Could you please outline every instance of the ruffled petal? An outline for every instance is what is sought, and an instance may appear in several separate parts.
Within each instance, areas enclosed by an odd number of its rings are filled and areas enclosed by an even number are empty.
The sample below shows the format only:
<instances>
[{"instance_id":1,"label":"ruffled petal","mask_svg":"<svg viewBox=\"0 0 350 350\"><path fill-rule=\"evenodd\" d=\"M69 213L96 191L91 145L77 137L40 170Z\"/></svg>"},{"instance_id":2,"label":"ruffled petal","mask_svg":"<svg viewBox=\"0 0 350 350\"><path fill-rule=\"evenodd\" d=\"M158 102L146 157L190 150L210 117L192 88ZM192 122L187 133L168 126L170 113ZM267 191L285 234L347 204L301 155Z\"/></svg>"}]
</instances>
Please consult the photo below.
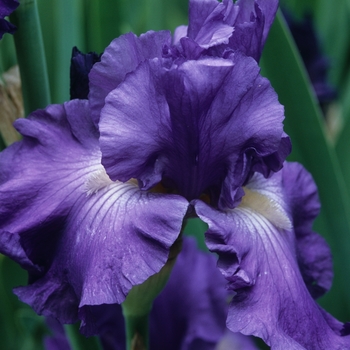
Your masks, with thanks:
<instances>
[{"instance_id":1,"label":"ruffled petal","mask_svg":"<svg viewBox=\"0 0 350 350\"><path fill-rule=\"evenodd\" d=\"M215 257L209 254L198 251L194 239L184 238L182 250L178 257L168 282L161 294L156 298L150 316L150 348L156 350L176 350L180 349L187 350L201 349L214 350L224 334L226 328L225 321L227 311L225 281L215 266ZM120 305L102 305L82 308L85 318L85 323L82 329L83 334L90 336L92 330L100 334L103 345L107 349L125 349L124 322ZM88 326L92 324L98 325L93 329Z\"/></svg>"},{"instance_id":2,"label":"ruffled petal","mask_svg":"<svg viewBox=\"0 0 350 350\"><path fill-rule=\"evenodd\" d=\"M186 57L195 59L202 55L225 57L227 50L239 50L244 54L252 57L257 61L259 60L270 28L274 19L278 6L278 0L264 1L266 0L240 0L235 3L230 0L225 0L221 2L214 0L191 0L189 7L189 23L187 35L183 37L181 41L177 38L176 42L181 42L182 48ZM193 49L193 44L198 46L203 49L199 51Z\"/></svg>"},{"instance_id":3,"label":"ruffled petal","mask_svg":"<svg viewBox=\"0 0 350 350\"><path fill-rule=\"evenodd\" d=\"M210 225L206 235L208 248L219 255L218 266L228 281L228 286L236 293L231 303L227 323L230 330L260 337L275 350L290 349L332 349L337 350L350 348L350 336L341 336L343 325L324 312L314 301L306 286L299 268L300 261L307 262L303 256L313 249L320 249L318 244L303 251L296 237L302 232L312 238L315 234L305 232L311 229L310 220L315 214L315 187L311 183L310 176L298 164L290 164L267 180L257 173L245 188L246 194L240 206L231 211L219 212L199 201L195 201L195 208L199 217ZM313 266L320 273L319 265L314 263L315 259L311 259L310 270ZM324 256L324 249L322 248L313 255ZM324 273L328 275L328 263L326 263ZM291 228L293 223L297 234Z\"/></svg>"},{"instance_id":4,"label":"ruffled petal","mask_svg":"<svg viewBox=\"0 0 350 350\"><path fill-rule=\"evenodd\" d=\"M189 16L188 37L197 43L201 47L206 49L213 46L221 44L228 44L229 39L235 29L228 22L233 22L238 13L238 8L234 5L232 1L225 1L221 3L216 0L191 0L189 4Z\"/></svg>"},{"instance_id":5,"label":"ruffled petal","mask_svg":"<svg viewBox=\"0 0 350 350\"><path fill-rule=\"evenodd\" d=\"M260 172L278 171L282 165L281 155L286 149L280 146L286 136L283 132L283 107L278 103L277 96L267 80L259 75L259 68L254 60L237 54L229 60L211 58L185 62L179 67L168 70L163 68L157 60L143 63L114 90L108 95L99 126L101 134L100 141L102 153L102 162L111 179L125 181L131 178L140 179L142 189L149 189L163 179L165 186L173 188L188 199L198 198L203 192L211 192L212 197L222 207L233 206L241 199L240 186L246 181L252 167L260 160Z\"/></svg>"},{"instance_id":6,"label":"ruffled petal","mask_svg":"<svg viewBox=\"0 0 350 350\"><path fill-rule=\"evenodd\" d=\"M282 174L282 185L285 190L285 194L292 218L296 240L297 255L299 267L310 294L316 299L321 296L330 289L333 277L332 264L332 258L329 246L323 238L312 230L313 222L319 213L320 207L316 186L310 174L306 173L302 166L296 163L286 163L285 169ZM294 184L293 187L288 184Z\"/></svg>"},{"instance_id":7,"label":"ruffled petal","mask_svg":"<svg viewBox=\"0 0 350 350\"><path fill-rule=\"evenodd\" d=\"M164 195L142 192L132 183L112 183L87 197L85 193L78 197L68 216L64 230L61 234L60 241L56 248L54 260L44 278L45 282L41 279L27 287L18 288L15 293L25 302L31 305L37 313L55 316L63 322L72 322L66 318L66 312L70 307L77 312L79 306L121 303L134 285L140 284L163 267L168 259L170 247L179 235L188 204L186 200L178 196ZM70 304L67 300L60 306L57 298L68 291L74 301ZM31 236L29 240L22 238L23 246L31 245L33 241ZM42 245L36 248L45 249Z\"/></svg>"},{"instance_id":8,"label":"ruffled petal","mask_svg":"<svg viewBox=\"0 0 350 350\"><path fill-rule=\"evenodd\" d=\"M0 211L0 251L11 256L30 272L30 285L16 290L18 296L33 307L38 313L55 317L66 323L77 321L79 307L104 303L121 303L133 285L141 283L160 270L167 260L170 248L179 235L188 204L184 198L178 196L149 193L140 191L135 183L112 182L106 174L100 162L101 155L98 146L98 133L91 120L87 101L74 100L62 106L58 105L50 106L46 110L34 112L29 118L16 123L17 128L24 136L23 141L13 145L0 154L0 199L2 203Z\"/></svg>"},{"instance_id":9,"label":"ruffled petal","mask_svg":"<svg viewBox=\"0 0 350 350\"><path fill-rule=\"evenodd\" d=\"M95 64L89 75L90 85L90 93L89 97L93 120L97 124L100 117L100 112L105 103L105 99L109 92L116 88L125 78L126 74L135 70L138 65L145 60L158 57L162 57L163 47L171 45L171 34L167 31L162 31L156 32L150 31L138 37L132 33L125 34L113 40L106 49L101 58L101 62Z\"/></svg>"}]
</instances>

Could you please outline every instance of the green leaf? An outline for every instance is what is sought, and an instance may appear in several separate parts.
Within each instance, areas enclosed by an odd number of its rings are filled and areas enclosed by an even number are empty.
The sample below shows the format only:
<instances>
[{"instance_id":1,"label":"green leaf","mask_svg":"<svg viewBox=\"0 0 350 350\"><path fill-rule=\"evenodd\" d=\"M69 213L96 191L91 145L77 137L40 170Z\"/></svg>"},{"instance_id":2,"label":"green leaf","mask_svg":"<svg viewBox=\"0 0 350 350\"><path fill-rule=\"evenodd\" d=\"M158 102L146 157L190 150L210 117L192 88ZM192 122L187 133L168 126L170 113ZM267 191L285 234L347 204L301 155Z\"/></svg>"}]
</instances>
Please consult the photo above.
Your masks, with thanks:
<instances>
[{"instance_id":1,"label":"green leaf","mask_svg":"<svg viewBox=\"0 0 350 350\"><path fill-rule=\"evenodd\" d=\"M70 84L70 63L72 50L73 46L77 46L84 53L86 48L85 41L84 10L85 5L84 0L38 0L39 13L42 24L45 47L50 83L52 103L62 103L70 98L69 92Z\"/></svg>"},{"instance_id":2,"label":"green leaf","mask_svg":"<svg viewBox=\"0 0 350 350\"><path fill-rule=\"evenodd\" d=\"M205 233L209 226L198 218L191 218L186 221L186 224L184 230L184 235L187 236L192 236L196 239L198 248L203 251L209 251L205 243Z\"/></svg>"},{"instance_id":3,"label":"green leaf","mask_svg":"<svg viewBox=\"0 0 350 350\"><path fill-rule=\"evenodd\" d=\"M46 107L50 102L50 93L47 70L39 17L37 7L36 0L21 0L20 5L10 16L12 22L17 26L17 30L14 36L18 62L20 70L25 114L27 115L31 112L37 109Z\"/></svg>"},{"instance_id":4,"label":"green leaf","mask_svg":"<svg viewBox=\"0 0 350 350\"><path fill-rule=\"evenodd\" d=\"M75 323L77 324L64 325L65 332L70 344L72 350L102 350L102 346L100 342L98 337L91 337L87 338L80 333L79 330L79 323Z\"/></svg>"},{"instance_id":5,"label":"green leaf","mask_svg":"<svg viewBox=\"0 0 350 350\"><path fill-rule=\"evenodd\" d=\"M22 269L15 262L0 254L0 328L1 350L8 350L18 349L25 350L43 350L43 337L49 333L46 327L44 317L39 316L27 305L19 301L17 297L13 294L12 289L21 285L26 285L27 273Z\"/></svg>"},{"instance_id":6,"label":"green leaf","mask_svg":"<svg viewBox=\"0 0 350 350\"><path fill-rule=\"evenodd\" d=\"M350 301L345 292L350 288L350 214L350 202L345 190L345 184L334 149L327 140L322 114L317 104L311 85L292 38L281 13L279 12L270 32L264 51L261 63L263 75L269 78L279 97L280 102L285 106L285 130L291 137L293 149L290 159L302 163L313 176L318 188L322 207L320 215L315 225L315 229L323 235L330 245L334 256L334 264L335 276L332 289L323 300L323 304L327 310L340 319L345 320L350 318Z\"/></svg>"},{"instance_id":7,"label":"green leaf","mask_svg":"<svg viewBox=\"0 0 350 350\"><path fill-rule=\"evenodd\" d=\"M350 36L350 9L349 0L336 0L332 1L326 0L319 0L318 10L316 14L317 26L323 40L324 47L327 54L330 58L331 67L330 76L334 84L339 88L344 84L344 79L349 68Z\"/></svg>"}]
</instances>

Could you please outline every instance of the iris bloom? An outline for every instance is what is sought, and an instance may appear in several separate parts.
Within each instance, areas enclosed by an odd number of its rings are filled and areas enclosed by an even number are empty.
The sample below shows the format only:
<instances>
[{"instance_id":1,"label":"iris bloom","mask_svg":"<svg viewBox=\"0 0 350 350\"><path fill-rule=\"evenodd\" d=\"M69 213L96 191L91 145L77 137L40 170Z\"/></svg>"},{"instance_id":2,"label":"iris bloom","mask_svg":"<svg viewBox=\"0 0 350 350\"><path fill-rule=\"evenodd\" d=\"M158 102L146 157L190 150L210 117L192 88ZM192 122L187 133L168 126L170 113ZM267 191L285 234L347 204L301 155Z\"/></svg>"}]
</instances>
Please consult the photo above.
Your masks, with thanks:
<instances>
[{"instance_id":1,"label":"iris bloom","mask_svg":"<svg viewBox=\"0 0 350 350\"><path fill-rule=\"evenodd\" d=\"M9 33L13 34L17 28L6 20L5 21L5 17L10 15L19 5L19 2L16 0L0 0L0 39L2 38L5 33Z\"/></svg>"},{"instance_id":2,"label":"iris bloom","mask_svg":"<svg viewBox=\"0 0 350 350\"><path fill-rule=\"evenodd\" d=\"M138 37L130 33L114 40L91 70L89 100L75 100L33 112L28 119L17 121L15 125L24 140L11 146L0 155L0 250L20 263L29 273L29 285L15 289L15 293L38 313L55 317L65 324L82 319L82 329L93 330L96 324L91 322L90 308L97 305L122 303L132 287L141 284L161 269L167 261L170 249L178 238L185 218L197 215L210 226L206 238L207 246L219 256L218 266L235 295L229 307L227 325L232 331L260 337L274 349L350 349L350 340L343 325L324 312L313 300L329 289L332 277L330 253L325 241L311 230L312 222L318 212L316 188L309 174L300 165L283 163L290 150L290 140L283 130L284 112L268 80L261 76L257 61L277 7L277 2L255 1L224 2L192 0L190 4L190 21L187 31L180 27L172 40L169 32L149 32Z\"/></svg>"}]
</instances>

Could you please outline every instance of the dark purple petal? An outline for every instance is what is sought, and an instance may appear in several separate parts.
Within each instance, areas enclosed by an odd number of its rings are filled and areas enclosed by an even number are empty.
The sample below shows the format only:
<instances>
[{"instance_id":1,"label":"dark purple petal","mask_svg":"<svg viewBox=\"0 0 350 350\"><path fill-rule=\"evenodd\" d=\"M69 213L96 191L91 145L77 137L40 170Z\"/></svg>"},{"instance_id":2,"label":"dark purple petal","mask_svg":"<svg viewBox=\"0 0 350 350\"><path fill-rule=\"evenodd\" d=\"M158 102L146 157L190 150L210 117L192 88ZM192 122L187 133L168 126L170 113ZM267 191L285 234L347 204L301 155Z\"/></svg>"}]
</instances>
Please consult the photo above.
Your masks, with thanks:
<instances>
[{"instance_id":1,"label":"dark purple petal","mask_svg":"<svg viewBox=\"0 0 350 350\"><path fill-rule=\"evenodd\" d=\"M335 88L330 83L327 78L327 75L330 68L330 61L322 52L320 40L314 27L311 15L305 15L302 21L298 21L294 18L288 12L284 11L284 14L294 39L307 70L315 92L318 99L321 104L328 103L335 99L337 95Z\"/></svg>"},{"instance_id":2,"label":"dark purple petal","mask_svg":"<svg viewBox=\"0 0 350 350\"><path fill-rule=\"evenodd\" d=\"M294 237L303 234L312 238L315 234L307 231L311 230L311 221L319 207L315 203L315 189L308 174L297 164L288 164L282 171L265 180L260 174L256 174L245 187L246 194L240 206L231 211L219 212L199 201L195 203L196 213L210 226L206 236L209 249L219 254L218 266L228 281L228 285L236 294L231 303L227 323L230 330L260 337L274 349L306 349L310 350L327 349L340 350L350 348L350 336L340 336L343 325L324 312L314 301L306 286L299 268L300 258L304 263L308 262L302 254L308 254L313 249L321 249L312 256L325 256L324 244L318 244L305 250L299 248L305 244ZM321 268L318 259L311 258L310 269L314 268L320 276L323 268L328 281L329 258ZM296 234L291 228L291 223L295 226Z\"/></svg>"},{"instance_id":3,"label":"dark purple petal","mask_svg":"<svg viewBox=\"0 0 350 350\"><path fill-rule=\"evenodd\" d=\"M2 38L5 33L9 33L13 34L17 28L6 20L5 21L5 17L10 15L19 5L19 4L18 0L0 0L0 39Z\"/></svg>"},{"instance_id":4,"label":"dark purple petal","mask_svg":"<svg viewBox=\"0 0 350 350\"><path fill-rule=\"evenodd\" d=\"M30 285L16 290L18 296L33 307L38 313L58 318L63 322L73 322L77 320L79 307L104 303L121 303L133 285L141 283L158 271L167 261L170 247L179 235L188 204L186 200L178 196L141 192L134 182L125 183L113 182L107 176L100 162L101 155L98 146L98 134L90 117L88 101L74 100L61 106L56 105L34 112L28 119L17 121L15 125L25 138L0 154L0 198L2 205L0 209L0 250L30 270Z\"/></svg>"},{"instance_id":5,"label":"dark purple petal","mask_svg":"<svg viewBox=\"0 0 350 350\"><path fill-rule=\"evenodd\" d=\"M264 0L238 0L236 4L239 8L239 12L234 24L235 29L228 45L232 50L239 50L259 61L267 36L275 16L278 6L278 0L272 0L268 1Z\"/></svg>"},{"instance_id":6,"label":"dark purple petal","mask_svg":"<svg viewBox=\"0 0 350 350\"><path fill-rule=\"evenodd\" d=\"M135 70L138 65L145 60L157 57L162 57L163 49L165 45L170 46L171 42L171 33L167 31L154 32L150 31L138 37L132 33L125 34L114 40L106 49L101 58L101 62L95 64L89 75L90 85L90 93L89 98L92 111L92 117L95 123L98 123L100 116L100 112L104 105L105 99L109 92L116 88L125 78L126 74Z\"/></svg>"},{"instance_id":7,"label":"dark purple petal","mask_svg":"<svg viewBox=\"0 0 350 350\"><path fill-rule=\"evenodd\" d=\"M84 55L77 47L73 47L71 60L70 73L70 98L73 99L79 98L80 99L87 99L89 92L89 81L88 76L90 71L95 63L99 62L101 56L94 52L90 52Z\"/></svg>"},{"instance_id":8,"label":"dark purple petal","mask_svg":"<svg viewBox=\"0 0 350 350\"><path fill-rule=\"evenodd\" d=\"M187 350L214 350L217 344L223 336L225 331L225 320L227 311L225 282L215 265L215 260L214 256L199 251L194 240L185 238L183 244L183 248L178 257L167 285L155 301L150 317L150 349L157 350L176 350L180 349ZM106 350L125 349L124 323L120 305L102 305L81 309L85 313L87 324L97 324L94 330L100 334L102 342ZM87 326L83 326L82 330L85 335L92 335Z\"/></svg>"},{"instance_id":9,"label":"dark purple petal","mask_svg":"<svg viewBox=\"0 0 350 350\"><path fill-rule=\"evenodd\" d=\"M100 141L102 153L102 162L111 179L125 181L133 177L140 180L142 189L149 189L163 179L164 185L176 189L182 195L189 199L197 198L204 192L209 192L214 202L219 203L219 207L232 207L239 201L242 194L240 188L247 178L253 166L259 171L266 173L279 170L287 153L284 146L286 136L283 132L283 108L278 102L277 96L267 80L259 75L259 68L254 60L237 53L229 60L211 58L185 62L179 67L168 70L160 67L159 61L145 62L134 72L126 77L125 81L108 95L99 126L101 134Z\"/></svg>"},{"instance_id":10,"label":"dark purple petal","mask_svg":"<svg viewBox=\"0 0 350 350\"><path fill-rule=\"evenodd\" d=\"M240 0L234 3L230 0L225 0L221 2L214 0L191 0L189 8L189 23L187 35L180 41L177 34L177 39L174 43L181 42L185 57L198 58L192 53L199 51L188 50L191 45L187 42L190 41L202 48L201 54L224 57L227 50L239 50L246 55L252 57L257 61L259 60L270 28L274 19L278 6L278 0Z\"/></svg>"}]
</instances>

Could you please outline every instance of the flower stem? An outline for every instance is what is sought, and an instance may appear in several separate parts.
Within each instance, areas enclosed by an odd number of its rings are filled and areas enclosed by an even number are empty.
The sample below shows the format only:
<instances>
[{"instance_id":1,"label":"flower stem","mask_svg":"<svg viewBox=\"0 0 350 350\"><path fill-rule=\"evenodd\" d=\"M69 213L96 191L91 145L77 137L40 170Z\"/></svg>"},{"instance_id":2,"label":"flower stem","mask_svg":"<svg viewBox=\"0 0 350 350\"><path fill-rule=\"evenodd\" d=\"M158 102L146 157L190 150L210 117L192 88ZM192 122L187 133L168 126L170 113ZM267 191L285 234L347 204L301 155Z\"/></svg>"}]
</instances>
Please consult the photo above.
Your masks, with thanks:
<instances>
[{"instance_id":1,"label":"flower stem","mask_svg":"<svg viewBox=\"0 0 350 350\"><path fill-rule=\"evenodd\" d=\"M11 21L16 25L18 29L14 35L17 58L19 64L21 77L25 113L26 115L39 108L43 108L50 103L50 94L45 55L40 24L36 0L21 0L20 5L10 16Z\"/></svg>"},{"instance_id":2,"label":"flower stem","mask_svg":"<svg viewBox=\"0 0 350 350\"><path fill-rule=\"evenodd\" d=\"M148 350L149 332L149 318L148 314L141 316L132 316L124 315L126 331L127 346L127 350Z\"/></svg>"},{"instance_id":3,"label":"flower stem","mask_svg":"<svg viewBox=\"0 0 350 350\"><path fill-rule=\"evenodd\" d=\"M100 343L99 339L96 337L87 338L81 334L80 335L79 329L79 325L77 324L65 324L64 327L66 335L69 341L70 346L72 350L102 350L102 346Z\"/></svg>"},{"instance_id":4,"label":"flower stem","mask_svg":"<svg viewBox=\"0 0 350 350\"><path fill-rule=\"evenodd\" d=\"M181 250L182 246L182 239L181 234L170 249L168 260L159 272L151 276L143 283L133 287L122 304L122 308L125 322L127 346L127 350L147 350L149 347L148 343L149 341L149 316L155 299L164 288L169 278L177 257Z\"/></svg>"}]
</instances>

